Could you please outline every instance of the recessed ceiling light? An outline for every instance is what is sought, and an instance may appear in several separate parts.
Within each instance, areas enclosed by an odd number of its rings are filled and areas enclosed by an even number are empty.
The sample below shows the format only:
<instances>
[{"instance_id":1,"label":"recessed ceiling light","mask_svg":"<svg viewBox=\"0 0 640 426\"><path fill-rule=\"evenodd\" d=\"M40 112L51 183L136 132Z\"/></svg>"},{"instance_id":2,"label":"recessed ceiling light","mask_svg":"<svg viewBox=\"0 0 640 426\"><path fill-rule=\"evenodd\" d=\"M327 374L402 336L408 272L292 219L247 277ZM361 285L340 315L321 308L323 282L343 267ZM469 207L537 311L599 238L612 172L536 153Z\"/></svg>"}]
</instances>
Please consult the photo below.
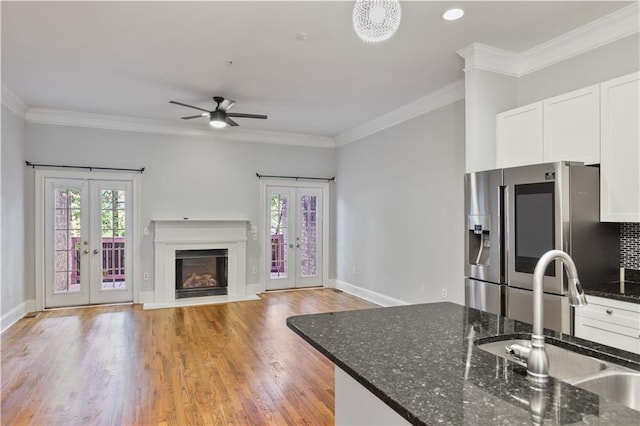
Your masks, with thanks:
<instances>
[{"instance_id":1,"label":"recessed ceiling light","mask_svg":"<svg viewBox=\"0 0 640 426\"><path fill-rule=\"evenodd\" d=\"M462 9L458 8L453 8L448 10L443 13L442 17L444 20L451 21L459 19L464 15L464 11Z\"/></svg>"}]
</instances>

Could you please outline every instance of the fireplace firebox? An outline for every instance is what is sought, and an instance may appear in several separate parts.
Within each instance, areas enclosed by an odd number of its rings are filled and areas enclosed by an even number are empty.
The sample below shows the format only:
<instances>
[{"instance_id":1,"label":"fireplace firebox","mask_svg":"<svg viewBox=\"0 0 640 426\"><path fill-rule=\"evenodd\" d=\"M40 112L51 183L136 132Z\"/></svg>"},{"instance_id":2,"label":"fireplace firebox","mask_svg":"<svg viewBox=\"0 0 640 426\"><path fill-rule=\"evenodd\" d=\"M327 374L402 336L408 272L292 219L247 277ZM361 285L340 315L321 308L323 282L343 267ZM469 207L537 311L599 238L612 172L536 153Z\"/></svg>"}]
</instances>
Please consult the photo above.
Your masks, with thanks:
<instances>
[{"instance_id":1,"label":"fireplace firebox","mask_svg":"<svg viewBox=\"0 0 640 426\"><path fill-rule=\"evenodd\" d=\"M221 295L227 295L227 273L228 253L228 249L210 249L206 250L175 250L176 284L176 299L206 296Z\"/></svg>"}]
</instances>

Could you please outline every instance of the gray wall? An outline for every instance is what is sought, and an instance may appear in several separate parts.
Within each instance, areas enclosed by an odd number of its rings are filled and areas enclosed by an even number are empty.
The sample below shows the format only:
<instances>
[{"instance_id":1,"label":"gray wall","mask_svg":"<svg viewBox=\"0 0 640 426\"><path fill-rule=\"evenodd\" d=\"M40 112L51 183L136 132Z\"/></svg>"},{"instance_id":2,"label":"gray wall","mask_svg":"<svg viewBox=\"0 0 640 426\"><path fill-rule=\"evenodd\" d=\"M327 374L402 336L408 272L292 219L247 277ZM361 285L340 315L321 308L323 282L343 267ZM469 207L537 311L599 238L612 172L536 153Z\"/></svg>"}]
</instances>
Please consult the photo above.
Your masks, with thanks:
<instances>
[{"instance_id":1,"label":"gray wall","mask_svg":"<svg viewBox=\"0 0 640 426\"><path fill-rule=\"evenodd\" d=\"M518 99L519 105L524 105L595 84L640 70L640 32L633 35L590 51L521 77L518 81Z\"/></svg>"},{"instance_id":2,"label":"gray wall","mask_svg":"<svg viewBox=\"0 0 640 426\"><path fill-rule=\"evenodd\" d=\"M162 135L27 123L25 158L32 162L134 168L147 167L141 178L141 226L149 226L152 219L179 219L186 217L193 219L247 219L254 225L259 226L260 185L255 173L282 175L334 176L335 150L331 149L214 140L206 137ZM150 235L143 236L141 248L141 261L138 278L145 272L150 272L150 281L142 281L141 291L153 291L153 228ZM259 264L259 246L257 241L249 240L247 251L247 283L259 283L259 277L251 273L251 267ZM34 298L33 255L34 249L31 237L27 245L29 277L27 276L28 298ZM27 195L33 200L34 174L31 170L27 175ZM34 223L33 202L27 205L27 223Z\"/></svg>"},{"instance_id":3,"label":"gray wall","mask_svg":"<svg viewBox=\"0 0 640 426\"><path fill-rule=\"evenodd\" d=\"M449 300L464 304L463 267L463 177L465 168L464 153L465 134L464 101L459 101L338 148L336 195L337 279L348 283L411 303L442 300L440 291L447 288Z\"/></svg>"},{"instance_id":4,"label":"gray wall","mask_svg":"<svg viewBox=\"0 0 640 426\"><path fill-rule=\"evenodd\" d=\"M25 217L24 213L25 189L25 170L23 149L25 133L25 122L3 105L2 109L1 154L1 192L2 196L1 203L2 248L1 265L1 316L18 306L26 300L24 280L25 270Z\"/></svg>"}]
</instances>

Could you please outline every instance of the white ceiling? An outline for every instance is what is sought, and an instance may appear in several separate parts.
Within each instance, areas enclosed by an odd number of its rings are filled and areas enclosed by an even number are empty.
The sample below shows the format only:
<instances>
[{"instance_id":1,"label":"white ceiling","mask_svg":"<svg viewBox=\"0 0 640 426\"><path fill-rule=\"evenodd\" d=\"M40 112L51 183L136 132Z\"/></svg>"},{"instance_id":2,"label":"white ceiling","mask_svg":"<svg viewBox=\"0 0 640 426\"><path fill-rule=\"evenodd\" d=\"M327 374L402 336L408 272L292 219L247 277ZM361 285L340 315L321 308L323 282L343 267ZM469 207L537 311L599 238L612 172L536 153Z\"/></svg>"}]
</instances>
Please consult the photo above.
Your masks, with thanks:
<instances>
[{"instance_id":1,"label":"white ceiling","mask_svg":"<svg viewBox=\"0 0 640 426\"><path fill-rule=\"evenodd\" d=\"M402 18L399 30L391 40L372 46L359 40L351 27L352 1L272 1L146 2L2 2L2 83L30 107L44 108L180 122L180 116L195 115L197 111L167 103L172 100L213 109L212 95L221 95L237 101L232 111L269 115L269 120L236 119L244 129L267 130L333 137L463 78L463 60L455 52L475 41L519 53L630 4L612 1L460 2L402 1ZM461 5L467 13L460 21L446 22L439 17L451 5ZM188 122L195 128L209 128L205 118ZM296 40L299 33L308 33L308 41Z\"/></svg>"}]
</instances>

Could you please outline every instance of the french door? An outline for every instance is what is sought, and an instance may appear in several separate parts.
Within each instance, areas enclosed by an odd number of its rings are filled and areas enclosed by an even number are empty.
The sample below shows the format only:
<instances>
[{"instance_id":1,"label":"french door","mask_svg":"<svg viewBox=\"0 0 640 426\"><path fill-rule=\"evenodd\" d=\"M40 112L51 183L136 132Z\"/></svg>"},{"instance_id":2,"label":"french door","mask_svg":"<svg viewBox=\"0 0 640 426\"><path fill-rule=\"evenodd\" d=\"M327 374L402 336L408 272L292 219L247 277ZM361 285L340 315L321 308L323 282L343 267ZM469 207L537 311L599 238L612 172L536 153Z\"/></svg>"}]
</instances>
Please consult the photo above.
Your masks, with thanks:
<instances>
[{"instance_id":1,"label":"french door","mask_svg":"<svg viewBox=\"0 0 640 426\"><path fill-rule=\"evenodd\" d=\"M132 183L128 181L81 179L45 178L44 225L45 262L44 266L45 298L45 308L124 302L133 301L132 268Z\"/></svg>"},{"instance_id":2,"label":"french door","mask_svg":"<svg viewBox=\"0 0 640 426\"><path fill-rule=\"evenodd\" d=\"M270 255L267 270L266 290L319 286L323 286L323 266L322 255L323 251L322 188L267 186L267 225L269 229L268 244Z\"/></svg>"}]
</instances>

